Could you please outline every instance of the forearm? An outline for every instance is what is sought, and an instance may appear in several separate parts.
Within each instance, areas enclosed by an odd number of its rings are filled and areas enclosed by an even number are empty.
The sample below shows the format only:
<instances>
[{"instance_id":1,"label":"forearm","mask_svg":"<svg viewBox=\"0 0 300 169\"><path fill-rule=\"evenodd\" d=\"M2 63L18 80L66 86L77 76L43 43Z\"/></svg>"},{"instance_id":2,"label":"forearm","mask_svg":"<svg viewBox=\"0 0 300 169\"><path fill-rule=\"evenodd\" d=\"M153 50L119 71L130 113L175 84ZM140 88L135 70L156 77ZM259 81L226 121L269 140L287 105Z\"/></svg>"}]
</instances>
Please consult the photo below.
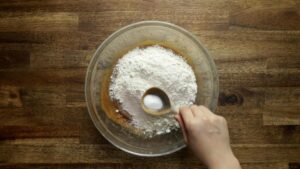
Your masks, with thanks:
<instances>
[{"instance_id":1,"label":"forearm","mask_svg":"<svg viewBox=\"0 0 300 169\"><path fill-rule=\"evenodd\" d=\"M190 107L181 107L180 110L179 115L175 116L181 127L185 140L189 147L193 150L195 154L203 163L207 165L209 169L241 169L239 162L234 155L230 146L230 142L228 128L227 123L224 117L213 114L210 110L203 106L198 106L194 105Z\"/></svg>"},{"instance_id":2,"label":"forearm","mask_svg":"<svg viewBox=\"0 0 300 169\"><path fill-rule=\"evenodd\" d=\"M236 158L233 154L228 156L218 160L218 161L211 163L209 166L208 165L209 169L241 169L240 163L239 162L237 158Z\"/></svg>"}]
</instances>

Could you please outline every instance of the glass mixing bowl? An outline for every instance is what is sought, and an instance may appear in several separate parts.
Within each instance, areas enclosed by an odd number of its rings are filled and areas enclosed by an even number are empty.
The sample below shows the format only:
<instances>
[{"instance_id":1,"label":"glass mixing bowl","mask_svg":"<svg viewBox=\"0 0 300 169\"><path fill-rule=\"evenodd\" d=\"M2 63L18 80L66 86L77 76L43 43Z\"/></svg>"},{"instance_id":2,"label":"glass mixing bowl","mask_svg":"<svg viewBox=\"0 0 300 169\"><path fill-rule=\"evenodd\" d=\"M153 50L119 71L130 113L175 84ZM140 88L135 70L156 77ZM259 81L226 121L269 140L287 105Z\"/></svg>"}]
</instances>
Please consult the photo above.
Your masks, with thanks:
<instances>
[{"instance_id":1,"label":"glass mixing bowl","mask_svg":"<svg viewBox=\"0 0 300 169\"><path fill-rule=\"evenodd\" d=\"M85 85L85 93L88 110L94 124L101 134L114 145L120 149L132 154L140 156L146 156L150 157L166 155L182 149L185 145L180 129L164 135L156 136L150 139L146 139L138 136L112 121L107 115L104 110L100 94L104 84L108 84L104 81L104 77L107 72L112 70L120 54L120 51L125 51L130 48L137 46L143 42L147 41L172 44L176 49L188 57L188 62L192 67L196 76L198 88L196 104L204 105L214 111L217 105L218 93L218 78L215 65L210 55L197 38L186 30L173 24L159 21L144 21L125 26L108 37L98 48L91 60L87 70Z\"/></svg>"}]
</instances>

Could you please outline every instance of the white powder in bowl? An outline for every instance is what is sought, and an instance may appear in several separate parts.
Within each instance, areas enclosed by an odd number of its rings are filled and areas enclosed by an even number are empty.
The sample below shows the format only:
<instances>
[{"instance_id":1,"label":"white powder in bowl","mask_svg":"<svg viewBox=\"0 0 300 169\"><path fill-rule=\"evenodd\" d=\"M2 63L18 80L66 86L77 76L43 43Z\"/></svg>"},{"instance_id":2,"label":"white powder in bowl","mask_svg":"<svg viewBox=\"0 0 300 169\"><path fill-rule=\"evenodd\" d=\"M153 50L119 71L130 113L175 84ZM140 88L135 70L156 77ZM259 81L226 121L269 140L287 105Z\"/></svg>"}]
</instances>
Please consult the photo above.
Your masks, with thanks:
<instances>
[{"instance_id":1,"label":"white powder in bowl","mask_svg":"<svg viewBox=\"0 0 300 169\"><path fill-rule=\"evenodd\" d=\"M177 55L171 50L162 47L158 45L141 48L136 48L130 51L121 58L118 61L113 71L109 88L110 98L118 102L121 106L121 111L124 110L128 112L132 119L131 124L142 131L146 137L151 137L162 134L168 133L179 127L178 124L174 118L174 114L171 113L160 116L153 116L144 112L141 106L141 100L143 95L146 90L152 87L157 87L165 91L169 98L172 105L177 107L185 105L190 105L195 102L197 87L195 75L192 69L181 56Z\"/></svg>"},{"instance_id":2,"label":"white powder in bowl","mask_svg":"<svg viewBox=\"0 0 300 169\"><path fill-rule=\"evenodd\" d=\"M143 103L147 108L151 110L158 111L162 109L164 105L163 106L163 102L160 97L155 95L149 94L145 96L142 102L143 102Z\"/></svg>"}]
</instances>

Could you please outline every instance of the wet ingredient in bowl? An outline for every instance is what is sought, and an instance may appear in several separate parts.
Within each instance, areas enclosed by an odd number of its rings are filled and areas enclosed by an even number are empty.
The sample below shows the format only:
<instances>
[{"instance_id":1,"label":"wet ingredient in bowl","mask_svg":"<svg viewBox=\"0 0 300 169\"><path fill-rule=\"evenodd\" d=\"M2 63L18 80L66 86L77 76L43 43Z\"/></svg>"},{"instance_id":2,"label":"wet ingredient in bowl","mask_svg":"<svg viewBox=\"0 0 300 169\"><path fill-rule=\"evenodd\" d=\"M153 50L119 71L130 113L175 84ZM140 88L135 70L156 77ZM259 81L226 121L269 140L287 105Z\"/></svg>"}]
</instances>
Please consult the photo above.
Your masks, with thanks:
<instances>
[{"instance_id":1,"label":"wet ingredient in bowl","mask_svg":"<svg viewBox=\"0 0 300 169\"><path fill-rule=\"evenodd\" d=\"M157 87L165 91L169 97L171 104L179 106L186 105L191 105L195 100L197 92L197 87L195 75L192 69L181 56L175 54L172 50L164 48L158 45L141 48L136 48L130 51L121 58L120 58L113 71L109 88L109 93L111 100L117 101L120 105L120 111L124 110L129 113L132 118L130 123L136 128L142 131L145 137L151 137L170 132L170 131L178 128L178 124L174 118L174 114L169 113L165 115L155 117L144 112L141 106L141 98L146 90L152 87Z\"/></svg>"}]
</instances>

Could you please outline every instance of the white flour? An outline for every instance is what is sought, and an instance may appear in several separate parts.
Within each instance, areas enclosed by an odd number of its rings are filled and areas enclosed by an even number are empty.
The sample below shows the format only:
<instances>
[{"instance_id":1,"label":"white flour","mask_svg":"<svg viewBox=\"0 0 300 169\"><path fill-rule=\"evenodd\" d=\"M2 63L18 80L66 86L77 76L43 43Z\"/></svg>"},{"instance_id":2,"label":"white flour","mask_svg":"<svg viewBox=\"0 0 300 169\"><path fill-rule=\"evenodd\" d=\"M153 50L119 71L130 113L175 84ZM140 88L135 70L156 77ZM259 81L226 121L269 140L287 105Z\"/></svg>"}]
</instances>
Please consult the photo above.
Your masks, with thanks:
<instances>
[{"instance_id":1,"label":"white flour","mask_svg":"<svg viewBox=\"0 0 300 169\"><path fill-rule=\"evenodd\" d=\"M180 106L187 105L191 105L195 100L197 91L197 87L195 75L192 69L185 61L182 57L177 55L171 50L170 50L157 45L144 48L136 48L124 55L118 62L113 71L110 87L109 87L111 99L119 102L123 110L126 110L132 118L131 123L137 128L144 132L146 137L151 137L162 134L168 133L179 127L172 113L160 116L152 116L144 112L141 106L141 98L146 90L152 87L157 87L166 92L170 99L172 105Z\"/></svg>"},{"instance_id":2,"label":"white flour","mask_svg":"<svg viewBox=\"0 0 300 169\"><path fill-rule=\"evenodd\" d=\"M145 107L146 107L151 110L158 111L162 109L164 105L163 102L160 97L155 95L149 94L145 96L142 102L144 103Z\"/></svg>"}]
</instances>

